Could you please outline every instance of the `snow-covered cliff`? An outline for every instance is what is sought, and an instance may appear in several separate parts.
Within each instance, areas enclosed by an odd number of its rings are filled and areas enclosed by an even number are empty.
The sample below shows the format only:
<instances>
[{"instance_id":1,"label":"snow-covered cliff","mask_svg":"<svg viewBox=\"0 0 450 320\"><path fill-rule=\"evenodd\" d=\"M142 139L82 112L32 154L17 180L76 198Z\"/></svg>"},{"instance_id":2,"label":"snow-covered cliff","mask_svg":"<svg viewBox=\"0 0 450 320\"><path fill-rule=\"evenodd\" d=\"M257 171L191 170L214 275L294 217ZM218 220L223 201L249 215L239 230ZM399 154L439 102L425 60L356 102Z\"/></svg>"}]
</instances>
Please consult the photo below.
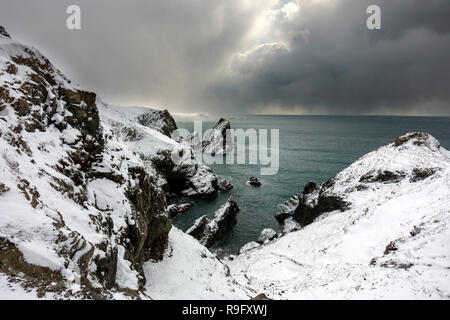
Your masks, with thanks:
<instances>
[{"instance_id":1,"label":"snow-covered cliff","mask_svg":"<svg viewBox=\"0 0 450 320\"><path fill-rule=\"evenodd\" d=\"M169 234L172 224L167 211L166 194L177 193L197 197L213 197L218 193L217 178L207 166L190 160L173 165L170 157L171 151L190 153L188 148L179 144L167 136L176 126L167 112L143 108L123 108L110 106L98 99L96 94L76 87L37 50L17 42L3 30L0 35L0 285L2 291L10 287L22 286L26 297L67 298L148 298L152 296L144 288L151 274L143 268L147 261L161 261L177 244Z\"/></svg>"},{"instance_id":2,"label":"snow-covered cliff","mask_svg":"<svg viewBox=\"0 0 450 320\"><path fill-rule=\"evenodd\" d=\"M353 298L357 299L374 298L427 298L450 299L450 152L441 147L435 138L425 133L410 133L396 139L391 143L364 156L330 180L304 196L292 216L305 226L297 231L289 233L267 245L259 246L239 256L229 263L231 274L242 285L250 285L254 290L262 292L275 299ZM332 203L346 204L343 208L324 213L326 198L338 200Z\"/></svg>"}]
</instances>

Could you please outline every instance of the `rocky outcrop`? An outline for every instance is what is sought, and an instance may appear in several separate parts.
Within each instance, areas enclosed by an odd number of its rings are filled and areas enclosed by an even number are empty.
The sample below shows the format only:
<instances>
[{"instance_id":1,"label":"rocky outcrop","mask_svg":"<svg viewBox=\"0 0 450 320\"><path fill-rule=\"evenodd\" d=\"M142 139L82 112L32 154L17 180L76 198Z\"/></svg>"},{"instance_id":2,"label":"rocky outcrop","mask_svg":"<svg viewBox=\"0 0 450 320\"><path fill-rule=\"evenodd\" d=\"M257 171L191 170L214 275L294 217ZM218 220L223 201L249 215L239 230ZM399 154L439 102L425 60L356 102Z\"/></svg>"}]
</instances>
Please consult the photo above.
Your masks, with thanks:
<instances>
[{"instance_id":1,"label":"rocky outcrop","mask_svg":"<svg viewBox=\"0 0 450 320\"><path fill-rule=\"evenodd\" d=\"M264 244L269 242L275 239L278 235L276 231L270 228L266 228L262 230L256 242L260 244Z\"/></svg>"},{"instance_id":2,"label":"rocky outcrop","mask_svg":"<svg viewBox=\"0 0 450 320\"><path fill-rule=\"evenodd\" d=\"M203 152L212 155L212 156L225 154L231 151L233 147L231 136L229 130L231 126L229 121L223 118L221 118L216 125L213 126L207 134L203 137L202 144L202 148Z\"/></svg>"},{"instance_id":3,"label":"rocky outcrop","mask_svg":"<svg viewBox=\"0 0 450 320\"><path fill-rule=\"evenodd\" d=\"M136 117L136 121L141 125L154 129L160 132L169 137L171 137L172 133L178 128L175 121L171 115L168 110L164 109L165 110L153 110L143 113Z\"/></svg>"},{"instance_id":4,"label":"rocky outcrop","mask_svg":"<svg viewBox=\"0 0 450 320\"><path fill-rule=\"evenodd\" d=\"M385 185L401 183L405 181L416 182L429 178L436 174L440 169L432 166L397 169L399 165L396 166L390 163L384 163L384 158L377 159L378 162L369 165L363 161L369 154L359 160L353 165L328 181L317 186L314 182L308 182L304 187L302 192L292 196L287 202L279 207L275 217L279 223L283 225L285 233L297 230L301 227L309 224L322 214L328 212L338 210L343 211L348 210L352 203L347 199L348 194L355 191L368 191L374 188L378 188L380 184ZM428 134L423 132L416 132L406 134L397 138L385 148L389 148L391 153L400 153L410 149L419 147L418 152L423 152L422 147L436 153L440 148L440 144L432 137ZM351 187L347 187L349 179L353 183ZM341 185L347 185L344 191ZM360 167L356 167L359 163L363 163Z\"/></svg>"},{"instance_id":5,"label":"rocky outcrop","mask_svg":"<svg viewBox=\"0 0 450 320\"><path fill-rule=\"evenodd\" d=\"M301 226L305 226L309 224L322 213L337 210L346 210L350 204L345 201L339 196L329 194L329 190L333 187L334 183L332 179L316 188L312 188L310 182L306 185L302 193L293 196L275 215L275 217L279 223L283 224L287 218L291 218ZM292 227L292 221L290 221L290 227L286 228L286 230L292 229L296 229L296 226Z\"/></svg>"},{"instance_id":6,"label":"rocky outcrop","mask_svg":"<svg viewBox=\"0 0 450 320\"><path fill-rule=\"evenodd\" d=\"M223 236L233 228L237 221L236 216L239 208L231 195L225 204L221 208L216 211L213 219L209 220L206 215L202 216L195 221L193 226L186 231L186 233L199 240L199 242L207 247L213 246L215 242L223 238Z\"/></svg>"},{"instance_id":7,"label":"rocky outcrop","mask_svg":"<svg viewBox=\"0 0 450 320\"><path fill-rule=\"evenodd\" d=\"M274 216L277 221L282 224L284 221L290 217L292 217L295 210L299 204L299 198L301 194L300 192L297 194L292 195L284 204L282 204L278 205L278 210L275 214Z\"/></svg>"},{"instance_id":8,"label":"rocky outcrop","mask_svg":"<svg viewBox=\"0 0 450 320\"><path fill-rule=\"evenodd\" d=\"M170 217L173 218L187 211L195 205L191 202L186 202L188 203L171 204L167 207L167 211L168 211Z\"/></svg>"},{"instance_id":9,"label":"rocky outcrop","mask_svg":"<svg viewBox=\"0 0 450 320\"><path fill-rule=\"evenodd\" d=\"M176 164L172 161L171 154L169 151L163 151L152 157L150 161L157 171L158 173L162 175L166 183L166 191L169 192L193 198L212 199L217 197L219 188L217 182L217 178L210 168L201 163L187 161Z\"/></svg>"}]
</instances>

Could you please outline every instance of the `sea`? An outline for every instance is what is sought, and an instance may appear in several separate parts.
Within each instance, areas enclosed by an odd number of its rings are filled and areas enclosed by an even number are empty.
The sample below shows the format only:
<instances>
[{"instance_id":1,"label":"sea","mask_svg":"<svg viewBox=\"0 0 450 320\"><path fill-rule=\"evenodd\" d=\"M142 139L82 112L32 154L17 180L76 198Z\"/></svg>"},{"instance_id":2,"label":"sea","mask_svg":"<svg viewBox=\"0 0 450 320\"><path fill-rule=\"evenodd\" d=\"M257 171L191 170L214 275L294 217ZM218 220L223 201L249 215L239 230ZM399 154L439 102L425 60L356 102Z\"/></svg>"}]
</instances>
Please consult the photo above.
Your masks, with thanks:
<instances>
[{"instance_id":1,"label":"sea","mask_svg":"<svg viewBox=\"0 0 450 320\"><path fill-rule=\"evenodd\" d=\"M212 218L216 210L225 203L228 197L232 195L240 208L236 227L211 249L222 255L236 254L243 245L257 239L263 228L270 228L280 231L280 227L274 218L278 205L283 203L303 188L308 181L319 183L324 182L365 154L392 141L397 137L408 132L425 131L436 137L444 148L450 149L450 117L412 117L390 116L342 116L258 115L243 115L226 118L230 121L232 129L254 129L258 132L262 129L268 129L270 142L270 129L279 129L279 169L276 175L260 175L261 164L238 164L214 164L210 165L215 174L223 176L230 180L234 188L227 192L220 192L218 198L211 200L186 200L194 203L194 207L174 219L174 225L185 232L199 216L206 215ZM248 186L247 181L250 176L258 177L263 183L260 187ZM194 122L178 122L178 127L194 132ZM202 121L203 131L210 128L216 123ZM248 140L246 144L248 158Z\"/></svg>"}]
</instances>

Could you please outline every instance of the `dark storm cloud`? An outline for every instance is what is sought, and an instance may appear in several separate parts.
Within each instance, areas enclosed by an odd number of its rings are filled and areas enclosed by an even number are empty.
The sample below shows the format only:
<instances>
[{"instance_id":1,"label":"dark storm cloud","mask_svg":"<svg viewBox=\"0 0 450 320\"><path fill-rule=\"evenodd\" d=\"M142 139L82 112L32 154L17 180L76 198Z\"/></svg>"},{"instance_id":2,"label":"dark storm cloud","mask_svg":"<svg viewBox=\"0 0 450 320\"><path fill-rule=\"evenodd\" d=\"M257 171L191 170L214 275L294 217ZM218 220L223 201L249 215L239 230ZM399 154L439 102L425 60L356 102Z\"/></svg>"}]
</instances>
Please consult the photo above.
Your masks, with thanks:
<instances>
[{"instance_id":1,"label":"dark storm cloud","mask_svg":"<svg viewBox=\"0 0 450 320\"><path fill-rule=\"evenodd\" d=\"M252 10L238 7L239 1L221 0L217 1L179 0L163 1L134 0L120 1L98 0L79 0L75 1L53 0L26 1L21 0L0 0L0 21L14 37L22 41L36 46L73 79L83 86L98 91L105 100L122 104L160 105L181 111L196 111L198 101L200 101L206 84L214 74L216 68L230 51L238 50L240 40L256 12ZM67 16L66 9L69 4L76 4L80 6L82 15L82 29L78 31L69 30L64 26ZM207 103L203 102L203 107L207 108Z\"/></svg>"},{"instance_id":2,"label":"dark storm cloud","mask_svg":"<svg viewBox=\"0 0 450 320\"><path fill-rule=\"evenodd\" d=\"M450 1L387 1L341 1L335 6L323 7L305 6L296 20L280 27L284 34L288 35L287 41L290 45L289 52L279 52L272 55L252 53L231 73L214 84L214 90L221 98L234 97L235 104L246 103L255 112L262 110L270 113L274 111L345 114L370 114L379 113L402 114L450 114L450 91L448 87L450 80ZM366 15L365 10L369 3L377 3L382 9L382 30L370 31L365 26ZM258 69L245 72L247 64L252 65L256 59L261 61ZM302 30L308 33L306 39L288 36Z\"/></svg>"},{"instance_id":3,"label":"dark storm cloud","mask_svg":"<svg viewBox=\"0 0 450 320\"><path fill-rule=\"evenodd\" d=\"M423 114L450 115L450 19L450 2L446 0L327 0L299 0L299 11L295 0L269 0L253 1L231 0L202 1L196 0L110 1L0 0L0 23L15 37L39 48L72 78L83 86L95 90L106 100L113 103L163 106L177 112L203 112L227 114L249 112L287 113L292 112L347 114ZM66 6L77 3L82 9L82 31L70 31L65 28ZM366 28L366 9L369 4L378 4L382 11L382 30L371 31Z\"/></svg>"}]
</instances>

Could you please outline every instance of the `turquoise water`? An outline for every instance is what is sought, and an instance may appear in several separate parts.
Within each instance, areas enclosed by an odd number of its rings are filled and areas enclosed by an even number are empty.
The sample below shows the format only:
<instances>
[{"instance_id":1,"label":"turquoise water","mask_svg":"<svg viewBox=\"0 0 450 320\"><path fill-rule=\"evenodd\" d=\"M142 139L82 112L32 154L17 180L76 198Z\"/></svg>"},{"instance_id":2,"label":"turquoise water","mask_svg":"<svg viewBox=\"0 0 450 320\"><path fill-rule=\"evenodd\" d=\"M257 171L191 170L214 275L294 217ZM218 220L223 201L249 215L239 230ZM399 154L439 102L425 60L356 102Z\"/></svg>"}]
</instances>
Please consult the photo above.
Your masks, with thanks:
<instances>
[{"instance_id":1,"label":"turquoise water","mask_svg":"<svg viewBox=\"0 0 450 320\"><path fill-rule=\"evenodd\" d=\"M362 155L390 142L398 136L410 131L425 131L435 136L446 149L450 149L450 117L402 117L368 116L241 116L229 118L232 128L280 129L280 162L278 174L271 176L260 176L259 165L225 165L215 164L210 166L216 174L229 178L234 187L230 192L221 192L217 199L194 201L194 207L174 220L174 224L183 230L189 228L195 219L204 214L212 217L214 213L226 200L232 194L242 210L238 213L237 224L234 229L218 246L225 253L236 253L242 245L257 238L262 228L269 227L279 231L279 227L273 216L277 209L277 205L284 202L293 194L302 189L305 183L310 180L320 183L327 180L349 165ZM264 184L258 189L245 184L250 176L258 176ZM178 127L193 131L193 123L178 123ZM203 131L216 124L211 122L203 122Z\"/></svg>"}]
</instances>

